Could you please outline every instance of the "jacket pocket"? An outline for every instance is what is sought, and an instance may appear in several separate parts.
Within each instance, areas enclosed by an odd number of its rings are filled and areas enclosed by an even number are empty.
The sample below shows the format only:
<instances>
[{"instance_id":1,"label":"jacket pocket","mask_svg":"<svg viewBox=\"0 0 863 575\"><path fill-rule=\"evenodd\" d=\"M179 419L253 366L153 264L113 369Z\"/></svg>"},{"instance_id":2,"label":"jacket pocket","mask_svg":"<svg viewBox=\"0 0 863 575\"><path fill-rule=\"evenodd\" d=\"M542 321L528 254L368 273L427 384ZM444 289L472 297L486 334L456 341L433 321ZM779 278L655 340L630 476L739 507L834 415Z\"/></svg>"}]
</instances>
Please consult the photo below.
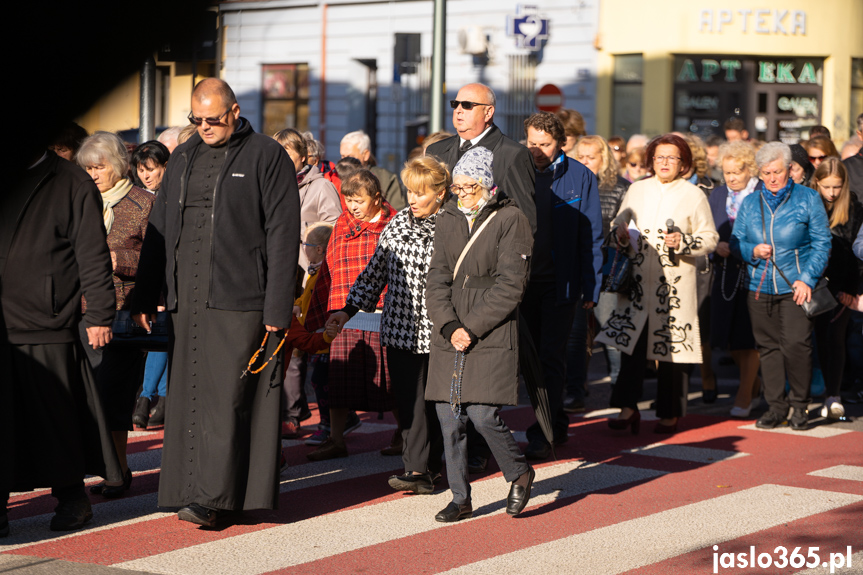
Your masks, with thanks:
<instances>
[{"instance_id":1,"label":"jacket pocket","mask_svg":"<svg viewBox=\"0 0 863 575\"><path fill-rule=\"evenodd\" d=\"M266 281L266 267L264 262L263 255L260 248L255 248L254 251L257 273L258 288L262 293L265 289Z\"/></svg>"},{"instance_id":2,"label":"jacket pocket","mask_svg":"<svg viewBox=\"0 0 863 575\"><path fill-rule=\"evenodd\" d=\"M45 305L45 311L52 317L58 315L59 311L59 305L57 299L57 295L54 288L53 275L46 275L44 278L44 282L43 301Z\"/></svg>"}]
</instances>

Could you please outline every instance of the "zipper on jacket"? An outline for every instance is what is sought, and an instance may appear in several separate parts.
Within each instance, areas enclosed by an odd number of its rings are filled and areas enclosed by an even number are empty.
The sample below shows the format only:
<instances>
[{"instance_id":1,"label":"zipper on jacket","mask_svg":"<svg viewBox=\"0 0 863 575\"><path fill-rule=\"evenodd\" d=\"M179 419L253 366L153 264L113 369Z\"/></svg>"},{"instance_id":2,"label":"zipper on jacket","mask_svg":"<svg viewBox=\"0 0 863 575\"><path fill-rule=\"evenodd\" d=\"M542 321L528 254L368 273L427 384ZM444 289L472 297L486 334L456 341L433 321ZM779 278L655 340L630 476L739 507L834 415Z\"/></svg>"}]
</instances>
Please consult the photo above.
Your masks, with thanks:
<instances>
[{"instance_id":1,"label":"zipper on jacket","mask_svg":"<svg viewBox=\"0 0 863 575\"><path fill-rule=\"evenodd\" d=\"M213 197L213 202L211 214L210 247L209 278L207 297L205 304L206 309L209 309L209 300L212 296L213 274L214 246L214 219L216 208L216 199L219 183L229 164L228 153L230 149L230 142L226 148L225 153L226 157L221 171L214 184Z\"/></svg>"},{"instance_id":2,"label":"zipper on jacket","mask_svg":"<svg viewBox=\"0 0 863 575\"><path fill-rule=\"evenodd\" d=\"M801 273L800 265L799 260L799 248L795 248L795 256L796 264L798 275L802 274Z\"/></svg>"}]
</instances>

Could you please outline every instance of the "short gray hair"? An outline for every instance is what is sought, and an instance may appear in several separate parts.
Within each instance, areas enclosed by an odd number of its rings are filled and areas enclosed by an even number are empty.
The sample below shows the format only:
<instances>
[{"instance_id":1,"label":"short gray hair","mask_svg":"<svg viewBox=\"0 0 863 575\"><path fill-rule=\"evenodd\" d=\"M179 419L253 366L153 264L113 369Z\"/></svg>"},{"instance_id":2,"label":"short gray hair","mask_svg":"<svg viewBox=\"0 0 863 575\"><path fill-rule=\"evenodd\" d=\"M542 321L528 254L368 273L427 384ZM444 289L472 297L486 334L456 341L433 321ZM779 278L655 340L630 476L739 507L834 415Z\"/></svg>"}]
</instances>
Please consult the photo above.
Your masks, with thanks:
<instances>
[{"instance_id":1,"label":"short gray hair","mask_svg":"<svg viewBox=\"0 0 863 575\"><path fill-rule=\"evenodd\" d=\"M157 140L166 146L170 143L172 143L176 146L182 127L178 126L173 126L165 130L158 136Z\"/></svg>"},{"instance_id":2,"label":"short gray hair","mask_svg":"<svg viewBox=\"0 0 863 575\"><path fill-rule=\"evenodd\" d=\"M783 162L783 165L788 166L791 164L792 156L790 147L786 144L779 142L769 142L761 147L757 152L755 158L758 169L762 169L766 165L780 158Z\"/></svg>"},{"instance_id":3,"label":"short gray hair","mask_svg":"<svg viewBox=\"0 0 863 575\"><path fill-rule=\"evenodd\" d=\"M357 148L359 152L371 151L371 143L370 138L363 130L347 133L340 142L350 144Z\"/></svg>"},{"instance_id":4,"label":"short gray hair","mask_svg":"<svg viewBox=\"0 0 863 575\"><path fill-rule=\"evenodd\" d=\"M107 164L111 166L116 176L121 179L128 177L129 167L129 155L123 140L116 134L103 131L97 131L83 141L76 157L76 162L80 167L85 169L89 166Z\"/></svg>"}]
</instances>

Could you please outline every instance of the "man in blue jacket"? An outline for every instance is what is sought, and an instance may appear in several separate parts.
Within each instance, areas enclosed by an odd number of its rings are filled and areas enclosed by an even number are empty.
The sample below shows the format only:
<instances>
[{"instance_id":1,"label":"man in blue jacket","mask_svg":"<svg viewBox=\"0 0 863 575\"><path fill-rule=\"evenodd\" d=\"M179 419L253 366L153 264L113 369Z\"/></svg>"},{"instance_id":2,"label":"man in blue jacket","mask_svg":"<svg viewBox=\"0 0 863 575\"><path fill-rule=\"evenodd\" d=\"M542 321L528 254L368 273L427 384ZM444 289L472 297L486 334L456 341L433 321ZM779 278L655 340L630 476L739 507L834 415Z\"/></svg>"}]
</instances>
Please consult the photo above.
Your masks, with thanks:
<instances>
[{"instance_id":1,"label":"man in blue jacket","mask_svg":"<svg viewBox=\"0 0 863 575\"><path fill-rule=\"evenodd\" d=\"M548 392L554 432L554 444L567 442L569 419L563 408L566 369L565 350L577 305L590 310L598 299L601 281L603 231L598 185L593 173L580 163L567 157L561 149L566 141L564 125L553 113L539 112L524 121L527 143L536 167L535 201L537 221L530 279L521 308L537 349ZM535 460L546 459L550 454L550 447L537 422L526 431L529 442L526 457Z\"/></svg>"}]
</instances>

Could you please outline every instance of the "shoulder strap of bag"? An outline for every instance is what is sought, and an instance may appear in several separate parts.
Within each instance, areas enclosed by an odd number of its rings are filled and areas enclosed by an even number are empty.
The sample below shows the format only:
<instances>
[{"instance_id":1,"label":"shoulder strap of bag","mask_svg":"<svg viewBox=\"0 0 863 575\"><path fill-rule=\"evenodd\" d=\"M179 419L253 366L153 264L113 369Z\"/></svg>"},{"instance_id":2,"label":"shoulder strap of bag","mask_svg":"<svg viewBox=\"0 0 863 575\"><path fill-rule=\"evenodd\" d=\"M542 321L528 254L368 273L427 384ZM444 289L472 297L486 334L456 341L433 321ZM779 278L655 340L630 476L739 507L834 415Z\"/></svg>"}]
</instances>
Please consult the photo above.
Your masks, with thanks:
<instances>
[{"instance_id":1,"label":"shoulder strap of bag","mask_svg":"<svg viewBox=\"0 0 863 575\"><path fill-rule=\"evenodd\" d=\"M455 280L459 269L466 255L476 240L492 219L497 215L498 211L494 211L480 226L471 236L468 242L462 251L456 263L453 273L453 280Z\"/></svg>"},{"instance_id":2,"label":"shoulder strap of bag","mask_svg":"<svg viewBox=\"0 0 863 575\"><path fill-rule=\"evenodd\" d=\"M763 197L759 197L759 204L761 212L762 227L763 235L765 243L767 242L766 231L765 219L763 205L764 205L764 201ZM793 289L793 285L788 279L777 264L775 260L774 254L771 254L770 261L774 266L786 283ZM758 194L761 194L760 190Z\"/></svg>"}]
</instances>

